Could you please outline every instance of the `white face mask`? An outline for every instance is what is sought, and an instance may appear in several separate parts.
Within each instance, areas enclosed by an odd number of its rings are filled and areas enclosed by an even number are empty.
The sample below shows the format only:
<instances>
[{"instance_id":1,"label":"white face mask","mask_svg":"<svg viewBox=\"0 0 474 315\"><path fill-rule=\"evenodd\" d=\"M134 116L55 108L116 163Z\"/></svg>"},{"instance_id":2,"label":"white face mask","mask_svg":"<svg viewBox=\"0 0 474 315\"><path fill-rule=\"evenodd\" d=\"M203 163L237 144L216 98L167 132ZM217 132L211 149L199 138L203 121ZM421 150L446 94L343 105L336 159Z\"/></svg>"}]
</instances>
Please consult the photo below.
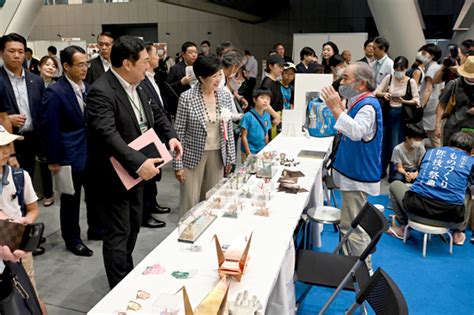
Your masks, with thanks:
<instances>
[{"instance_id":1,"label":"white face mask","mask_svg":"<svg viewBox=\"0 0 474 315\"><path fill-rule=\"evenodd\" d=\"M162 49L158 49L157 51L157 55L160 57L162 57L164 54L164 50Z\"/></svg>"},{"instance_id":2,"label":"white face mask","mask_svg":"<svg viewBox=\"0 0 474 315\"><path fill-rule=\"evenodd\" d=\"M209 47L205 46L204 46L202 47L201 48L202 52L206 53L209 52Z\"/></svg>"},{"instance_id":3,"label":"white face mask","mask_svg":"<svg viewBox=\"0 0 474 315\"><path fill-rule=\"evenodd\" d=\"M420 59L423 63L424 64L426 65L431 62L432 58L430 56L422 55L421 59Z\"/></svg>"},{"instance_id":4,"label":"white face mask","mask_svg":"<svg viewBox=\"0 0 474 315\"><path fill-rule=\"evenodd\" d=\"M239 82L234 78L236 77L234 77L229 80L229 84L233 91L238 91L239 89L242 84L243 83Z\"/></svg>"},{"instance_id":5,"label":"white face mask","mask_svg":"<svg viewBox=\"0 0 474 315\"><path fill-rule=\"evenodd\" d=\"M395 71L394 73L394 77L398 79L399 80L403 79L403 78L405 75L405 71Z\"/></svg>"},{"instance_id":6,"label":"white face mask","mask_svg":"<svg viewBox=\"0 0 474 315\"><path fill-rule=\"evenodd\" d=\"M420 141L413 140L412 142L412 146L415 147L421 147L423 142L423 141L420 140Z\"/></svg>"}]
</instances>

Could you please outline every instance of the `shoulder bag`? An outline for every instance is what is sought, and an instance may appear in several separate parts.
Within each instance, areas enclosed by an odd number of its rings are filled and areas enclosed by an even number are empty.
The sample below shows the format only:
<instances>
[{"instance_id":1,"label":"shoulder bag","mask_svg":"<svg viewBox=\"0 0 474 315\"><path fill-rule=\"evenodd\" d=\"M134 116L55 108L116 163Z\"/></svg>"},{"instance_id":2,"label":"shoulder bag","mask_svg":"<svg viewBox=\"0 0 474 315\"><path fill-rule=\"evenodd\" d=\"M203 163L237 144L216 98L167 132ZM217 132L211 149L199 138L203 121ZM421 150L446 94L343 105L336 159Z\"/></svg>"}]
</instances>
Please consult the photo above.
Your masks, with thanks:
<instances>
[{"instance_id":1,"label":"shoulder bag","mask_svg":"<svg viewBox=\"0 0 474 315\"><path fill-rule=\"evenodd\" d=\"M0 314L10 315L9 314L15 315L17 314L26 315L42 315L38 299L34 288L26 272L21 263L5 262L5 268L0 278Z\"/></svg>"},{"instance_id":2,"label":"shoulder bag","mask_svg":"<svg viewBox=\"0 0 474 315\"><path fill-rule=\"evenodd\" d=\"M422 120L423 116L423 109L424 108L413 105L409 105L403 104L402 107L402 113L404 120L406 124L414 124L418 123ZM411 81L414 80L410 78L408 82L407 83L406 93L405 94L402 98L405 100L411 100L413 99L411 87Z\"/></svg>"}]
</instances>

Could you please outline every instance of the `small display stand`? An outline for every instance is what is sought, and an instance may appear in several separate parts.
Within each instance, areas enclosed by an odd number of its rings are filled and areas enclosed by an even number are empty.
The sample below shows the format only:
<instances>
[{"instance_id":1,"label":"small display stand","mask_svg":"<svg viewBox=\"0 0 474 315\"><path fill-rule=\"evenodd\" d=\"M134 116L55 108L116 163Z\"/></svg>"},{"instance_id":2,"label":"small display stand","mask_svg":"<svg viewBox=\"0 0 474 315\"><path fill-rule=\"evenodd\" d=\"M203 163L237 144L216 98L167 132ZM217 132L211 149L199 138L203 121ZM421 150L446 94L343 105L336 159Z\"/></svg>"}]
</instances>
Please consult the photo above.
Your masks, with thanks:
<instances>
[{"instance_id":1,"label":"small display stand","mask_svg":"<svg viewBox=\"0 0 474 315\"><path fill-rule=\"evenodd\" d=\"M178 241L188 243L194 243L200 236L209 226L217 217L211 213L207 206L207 201L202 201L204 202L199 203L192 208L180 219L178 227L178 235L179 233Z\"/></svg>"}]
</instances>

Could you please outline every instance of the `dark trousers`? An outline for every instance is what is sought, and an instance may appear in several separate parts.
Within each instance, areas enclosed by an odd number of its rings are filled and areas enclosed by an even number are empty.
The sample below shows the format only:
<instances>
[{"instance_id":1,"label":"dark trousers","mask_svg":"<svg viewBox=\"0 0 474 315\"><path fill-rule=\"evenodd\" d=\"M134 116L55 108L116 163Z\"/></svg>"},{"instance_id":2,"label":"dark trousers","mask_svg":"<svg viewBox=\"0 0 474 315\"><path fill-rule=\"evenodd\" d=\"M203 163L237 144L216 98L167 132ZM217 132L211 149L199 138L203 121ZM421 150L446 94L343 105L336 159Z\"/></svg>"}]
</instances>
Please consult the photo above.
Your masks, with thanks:
<instances>
[{"instance_id":1,"label":"dark trousers","mask_svg":"<svg viewBox=\"0 0 474 315\"><path fill-rule=\"evenodd\" d=\"M60 215L60 220L61 230L62 236L67 246L71 246L72 247L82 242L80 235L80 226L79 224L80 210L81 190L84 184L84 172L74 172L73 170L72 175L73 183L75 192L74 195L65 194L61 194Z\"/></svg>"},{"instance_id":2,"label":"dark trousers","mask_svg":"<svg viewBox=\"0 0 474 315\"><path fill-rule=\"evenodd\" d=\"M151 180L145 181L144 186L144 198L143 202L144 202L142 218L142 222L146 222L151 216L151 210L154 209L156 204L157 204L157 200L156 200L158 192L157 187L157 182L153 179Z\"/></svg>"},{"instance_id":3,"label":"dark trousers","mask_svg":"<svg viewBox=\"0 0 474 315\"><path fill-rule=\"evenodd\" d=\"M402 114L402 108L391 108L388 116L386 121L384 121L383 131L382 154L382 175L387 174L387 168L390 162L394 147L404 141L404 129L405 125Z\"/></svg>"},{"instance_id":4,"label":"dark trousers","mask_svg":"<svg viewBox=\"0 0 474 315\"><path fill-rule=\"evenodd\" d=\"M141 183L124 193L103 197L100 203L101 216L104 227L103 252L104 263L109 285L111 289L117 285L134 267L133 262L132 253L135 246L141 223L143 204L144 183Z\"/></svg>"},{"instance_id":5,"label":"dark trousers","mask_svg":"<svg viewBox=\"0 0 474 315\"><path fill-rule=\"evenodd\" d=\"M253 92L256 86L256 78L252 78L252 77L247 80L246 81L247 85L245 91L243 95L245 99L246 99L250 106L253 106L254 103L253 98ZM247 108L247 110L245 111L247 111L251 108Z\"/></svg>"},{"instance_id":6,"label":"dark trousers","mask_svg":"<svg viewBox=\"0 0 474 315\"><path fill-rule=\"evenodd\" d=\"M32 179L34 177L35 163L35 159L37 144L37 139L36 134L32 131L28 131L21 134L24 136L24 140L20 141L15 141L15 149L18 161L21 167L29 173Z\"/></svg>"},{"instance_id":7,"label":"dark trousers","mask_svg":"<svg viewBox=\"0 0 474 315\"><path fill-rule=\"evenodd\" d=\"M47 198L51 198L53 195L53 191L52 176L51 172L48 167L48 164L43 161L39 163L40 168L40 172L42 184L43 193L43 197Z\"/></svg>"}]
</instances>

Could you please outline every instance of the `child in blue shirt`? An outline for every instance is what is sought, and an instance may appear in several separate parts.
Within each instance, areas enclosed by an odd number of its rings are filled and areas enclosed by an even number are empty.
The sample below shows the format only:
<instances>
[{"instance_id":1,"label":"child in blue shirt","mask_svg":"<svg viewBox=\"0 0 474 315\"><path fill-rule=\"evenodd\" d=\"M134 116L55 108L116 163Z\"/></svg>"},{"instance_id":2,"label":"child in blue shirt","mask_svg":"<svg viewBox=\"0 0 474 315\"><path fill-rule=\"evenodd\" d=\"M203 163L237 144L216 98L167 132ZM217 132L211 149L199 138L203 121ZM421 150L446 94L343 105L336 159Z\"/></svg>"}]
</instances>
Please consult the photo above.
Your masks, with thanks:
<instances>
[{"instance_id":1,"label":"child in blue shirt","mask_svg":"<svg viewBox=\"0 0 474 315\"><path fill-rule=\"evenodd\" d=\"M272 94L270 90L266 89L256 89L253 99L255 104L253 108L243 116L240 123L241 133L241 142L242 160L244 161L249 154L257 154L262 149L263 149L268 142L268 132L272 127L271 115L265 111L270 105L271 98Z\"/></svg>"},{"instance_id":2,"label":"child in blue shirt","mask_svg":"<svg viewBox=\"0 0 474 315\"><path fill-rule=\"evenodd\" d=\"M296 66L292 63L284 63L283 69L282 78L280 82L280 87L283 98L283 108L289 110L294 109L294 91L293 82L295 78Z\"/></svg>"}]
</instances>

